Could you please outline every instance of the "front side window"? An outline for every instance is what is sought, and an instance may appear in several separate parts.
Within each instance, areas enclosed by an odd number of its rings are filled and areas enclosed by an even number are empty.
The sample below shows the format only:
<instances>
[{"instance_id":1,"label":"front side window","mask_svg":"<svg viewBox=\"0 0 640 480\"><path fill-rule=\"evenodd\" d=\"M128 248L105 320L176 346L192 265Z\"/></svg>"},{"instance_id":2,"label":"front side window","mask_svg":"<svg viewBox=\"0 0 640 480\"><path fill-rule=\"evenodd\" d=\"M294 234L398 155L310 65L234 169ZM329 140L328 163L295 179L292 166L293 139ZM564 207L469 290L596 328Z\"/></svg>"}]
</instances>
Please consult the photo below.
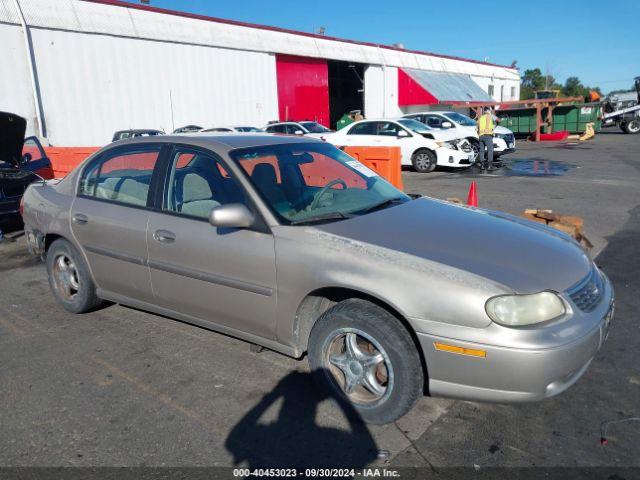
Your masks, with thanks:
<instances>
[{"instance_id":1,"label":"front side window","mask_svg":"<svg viewBox=\"0 0 640 480\"><path fill-rule=\"evenodd\" d=\"M263 146L235 150L230 153L233 160L239 164L246 173L255 188L268 206L284 223L297 224L332 220L365 214L372 210L388 203L409 201L409 197L394 187L376 173L332 145L325 143L300 143Z\"/></svg>"},{"instance_id":2,"label":"front side window","mask_svg":"<svg viewBox=\"0 0 640 480\"><path fill-rule=\"evenodd\" d=\"M331 132L331 130L316 122L301 122L300 125L302 125L308 132L313 133L324 133Z\"/></svg>"},{"instance_id":3,"label":"front side window","mask_svg":"<svg viewBox=\"0 0 640 480\"><path fill-rule=\"evenodd\" d=\"M147 202L152 175L160 153L161 145L144 145L107 154L97 163L84 172L80 187L80 194L87 196L134 206L146 206Z\"/></svg>"},{"instance_id":4,"label":"front side window","mask_svg":"<svg viewBox=\"0 0 640 480\"><path fill-rule=\"evenodd\" d=\"M445 115L448 119L459 125L464 126L476 126L476 121L465 115L461 114L457 112L447 112Z\"/></svg>"},{"instance_id":5,"label":"front side window","mask_svg":"<svg viewBox=\"0 0 640 480\"><path fill-rule=\"evenodd\" d=\"M432 131L433 129L429 127L423 123L411 118L406 118L398 121L401 125L417 133L427 133Z\"/></svg>"},{"instance_id":6,"label":"front side window","mask_svg":"<svg viewBox=\"0 0 640 480\"><path fill-rule=\"evenodd\" d=\"M426 125L433 128L441 128L443 119L440 116L436 115L426 115L425 117L426 121Z\"/></svg>"},{"instance_id":7,"label":"front side window","mask_svg":"<svg viewBox=\"0 0 640 480\"><path fill-rule=\"evenodd\" d=\"M255 127L235 127L235 130L239 132L260 132L260 129L259 129Z\"/></svg>"},{"instance_id":8,"label":"front side window","mask_svg":"<svg viewBox=\"0 0 640 480\"><path fill-rule=\"evenodd\" d=\"M43 159L45 155L38 141L34 137L30 137L24 140L22 153L23 157L27 154L31 157L31 161L37 161Z\"/></svg>"},{"instance_id":9,"label":"front side window","mask_svg":"<svg viewBox=\"0 0 640 480\"><path fill-rule=\"evenodd\" d=\"M188 216L205 219L209 218L210 213L213 208L230 203L245 203L244 193L217 158L212 154L186 147L180 147L175 149L172 155L171 169L168 178L162 210Z\"/></svg>"}]
</instances>

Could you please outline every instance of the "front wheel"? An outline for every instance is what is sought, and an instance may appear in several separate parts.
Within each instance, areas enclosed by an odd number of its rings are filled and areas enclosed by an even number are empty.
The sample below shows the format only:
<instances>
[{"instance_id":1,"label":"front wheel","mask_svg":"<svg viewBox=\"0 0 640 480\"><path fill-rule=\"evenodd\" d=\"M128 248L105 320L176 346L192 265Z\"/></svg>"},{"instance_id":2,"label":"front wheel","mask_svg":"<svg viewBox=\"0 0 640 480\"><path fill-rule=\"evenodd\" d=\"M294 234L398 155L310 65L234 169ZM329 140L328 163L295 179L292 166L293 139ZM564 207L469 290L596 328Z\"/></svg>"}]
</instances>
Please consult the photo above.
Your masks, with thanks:
<instances>
[{"instance_id":1,"label":"front wheel","mask_svg":"<svg viewBox=\"0 0 640 480\"><path fill-rule=\"evenodd\" d=\"M364 421L375 424L383 424L393 422L409 411L424 389L424 377L419 354L409 333L397 318L384 309L368 301L359 299L348 299L335 305L324 313L313 327L309 339L308 356L310 367L319 384L331 394L349 402Z\"/></svg>"},{"instance_id":2,"label":"front wheel","mask_svg":"<svg viewBox=\"0 0 640 480\"><path fill-rule=\"evenodd\" d=\"M635 134L640 132L640 119L635 119L626 123L624 127L624 131L629 134Z\"/></svg>"},{"instance_id":3,"label":"front wheel","mask_svg":"<svg viewBox=\"0 0 640 480\"><path fill-rule=\"evenodd\" d=\"M427 173L431 172L436 168L437 160L436 154L433 151L425 149L420 149L413 154L412 159L412 164L415 170L420 173Z\"/></svg>"}]
</instances>

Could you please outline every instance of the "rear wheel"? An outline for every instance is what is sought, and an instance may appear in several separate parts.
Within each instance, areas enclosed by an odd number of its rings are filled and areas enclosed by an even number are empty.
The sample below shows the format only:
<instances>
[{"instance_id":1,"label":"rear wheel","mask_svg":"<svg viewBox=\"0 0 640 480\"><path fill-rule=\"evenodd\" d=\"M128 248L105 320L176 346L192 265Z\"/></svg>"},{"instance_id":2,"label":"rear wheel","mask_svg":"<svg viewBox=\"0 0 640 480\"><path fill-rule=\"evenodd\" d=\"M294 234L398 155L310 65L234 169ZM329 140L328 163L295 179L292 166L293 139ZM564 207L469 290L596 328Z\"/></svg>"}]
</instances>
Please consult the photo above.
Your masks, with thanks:
<instances>
[{"instance_id":1,"label":"rear wheel","mask_svg":"<svg viewBox=\"0 0 640 480\"><path fill-rule=\"evenodd\" d=\"M420 173L427 173L431 172L436 168L437 160L436 154L430 150L424 149L420 149L415 152L412 157L412 164L415 170Z\"/></svg>"},{"instance_id":2,"label":"rear wheel","mask_svg":"<svg viewBox=\"0 0 640 480\"><path fill-rule=\"evenodd\" d=\"M635 134L640 132L640 119L635 119L630 121L625 124L624 131L629 134Z\"/></svg>"},{"instance_id":3,"label":"rear wheel","mask_svg":"<svg viewBox=\"0 0 640 480\"><path fill-rule=\"evenodd\" d=\"M424 384L422 365L415 345L409 333L397 318L384 309L368 301L359 299L349 299L335 305L324 313L312 329L309 340L308 357L310 366L318 382L334 396L350 402L363 421L376 424L385 424L396 420L408 412L422 392Z\"/></svg>"},{"instance_id":4,"label":"rear wheel","mask_svg":"<svg viewBox=\"0 0 640 480\"><path fill-rule=\"evenodd\" d=\"M95 286L83 258L71 244L66 239L59 239L52 243L46 254L46 263L50 287L54 295L62 306L71 313L84 313L95 309L101 306L103 302L97 295Z\"/></svg>"}]
</instances>

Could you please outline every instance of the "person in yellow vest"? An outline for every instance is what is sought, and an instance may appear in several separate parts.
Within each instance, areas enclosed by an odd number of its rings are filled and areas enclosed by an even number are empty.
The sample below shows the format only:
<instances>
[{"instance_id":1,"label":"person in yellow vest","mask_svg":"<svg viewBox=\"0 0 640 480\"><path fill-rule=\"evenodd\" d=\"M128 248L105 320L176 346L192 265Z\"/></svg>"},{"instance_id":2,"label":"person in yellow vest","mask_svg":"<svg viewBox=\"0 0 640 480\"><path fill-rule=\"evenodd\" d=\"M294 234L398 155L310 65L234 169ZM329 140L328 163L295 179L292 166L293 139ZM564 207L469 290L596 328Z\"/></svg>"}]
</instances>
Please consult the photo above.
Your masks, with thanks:
<instances>
[{"instance_id":1,"label":"person in yellow vest","mask_svg":"<svg viewBox=\"0 0 640 480\"><path fill-rule=\"evenodd\" d=\"M493 163L493 140L495 124L493 116L489 107L485 107L482 115L478 118L477 127L480 143L479 162L482 169L490 171L494 170Z\"/></svg>"}]
</instances>

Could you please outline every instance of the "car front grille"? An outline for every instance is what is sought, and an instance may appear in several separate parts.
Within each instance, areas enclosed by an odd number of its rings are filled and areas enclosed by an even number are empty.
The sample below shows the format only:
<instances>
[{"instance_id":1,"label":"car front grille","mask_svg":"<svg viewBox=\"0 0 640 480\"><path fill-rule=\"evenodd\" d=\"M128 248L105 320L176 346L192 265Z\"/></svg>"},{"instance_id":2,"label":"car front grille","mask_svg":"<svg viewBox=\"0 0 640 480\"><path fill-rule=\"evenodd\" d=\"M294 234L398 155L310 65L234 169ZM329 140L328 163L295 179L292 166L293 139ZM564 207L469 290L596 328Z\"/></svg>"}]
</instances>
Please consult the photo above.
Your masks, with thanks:
<instances>
[{"instance_id":1,"label":"car front grille","mask_svg":"<svg viewBox=\"0 0 640 480\"><path fill-rule=\"evenodd\" d=\"M567 291L574 304L581 310L587 313L593 311L602 300L604 293L604 283L601 275L597 268L594 267L588 276L578 284Z\"/></svg>"}]
</instances>

